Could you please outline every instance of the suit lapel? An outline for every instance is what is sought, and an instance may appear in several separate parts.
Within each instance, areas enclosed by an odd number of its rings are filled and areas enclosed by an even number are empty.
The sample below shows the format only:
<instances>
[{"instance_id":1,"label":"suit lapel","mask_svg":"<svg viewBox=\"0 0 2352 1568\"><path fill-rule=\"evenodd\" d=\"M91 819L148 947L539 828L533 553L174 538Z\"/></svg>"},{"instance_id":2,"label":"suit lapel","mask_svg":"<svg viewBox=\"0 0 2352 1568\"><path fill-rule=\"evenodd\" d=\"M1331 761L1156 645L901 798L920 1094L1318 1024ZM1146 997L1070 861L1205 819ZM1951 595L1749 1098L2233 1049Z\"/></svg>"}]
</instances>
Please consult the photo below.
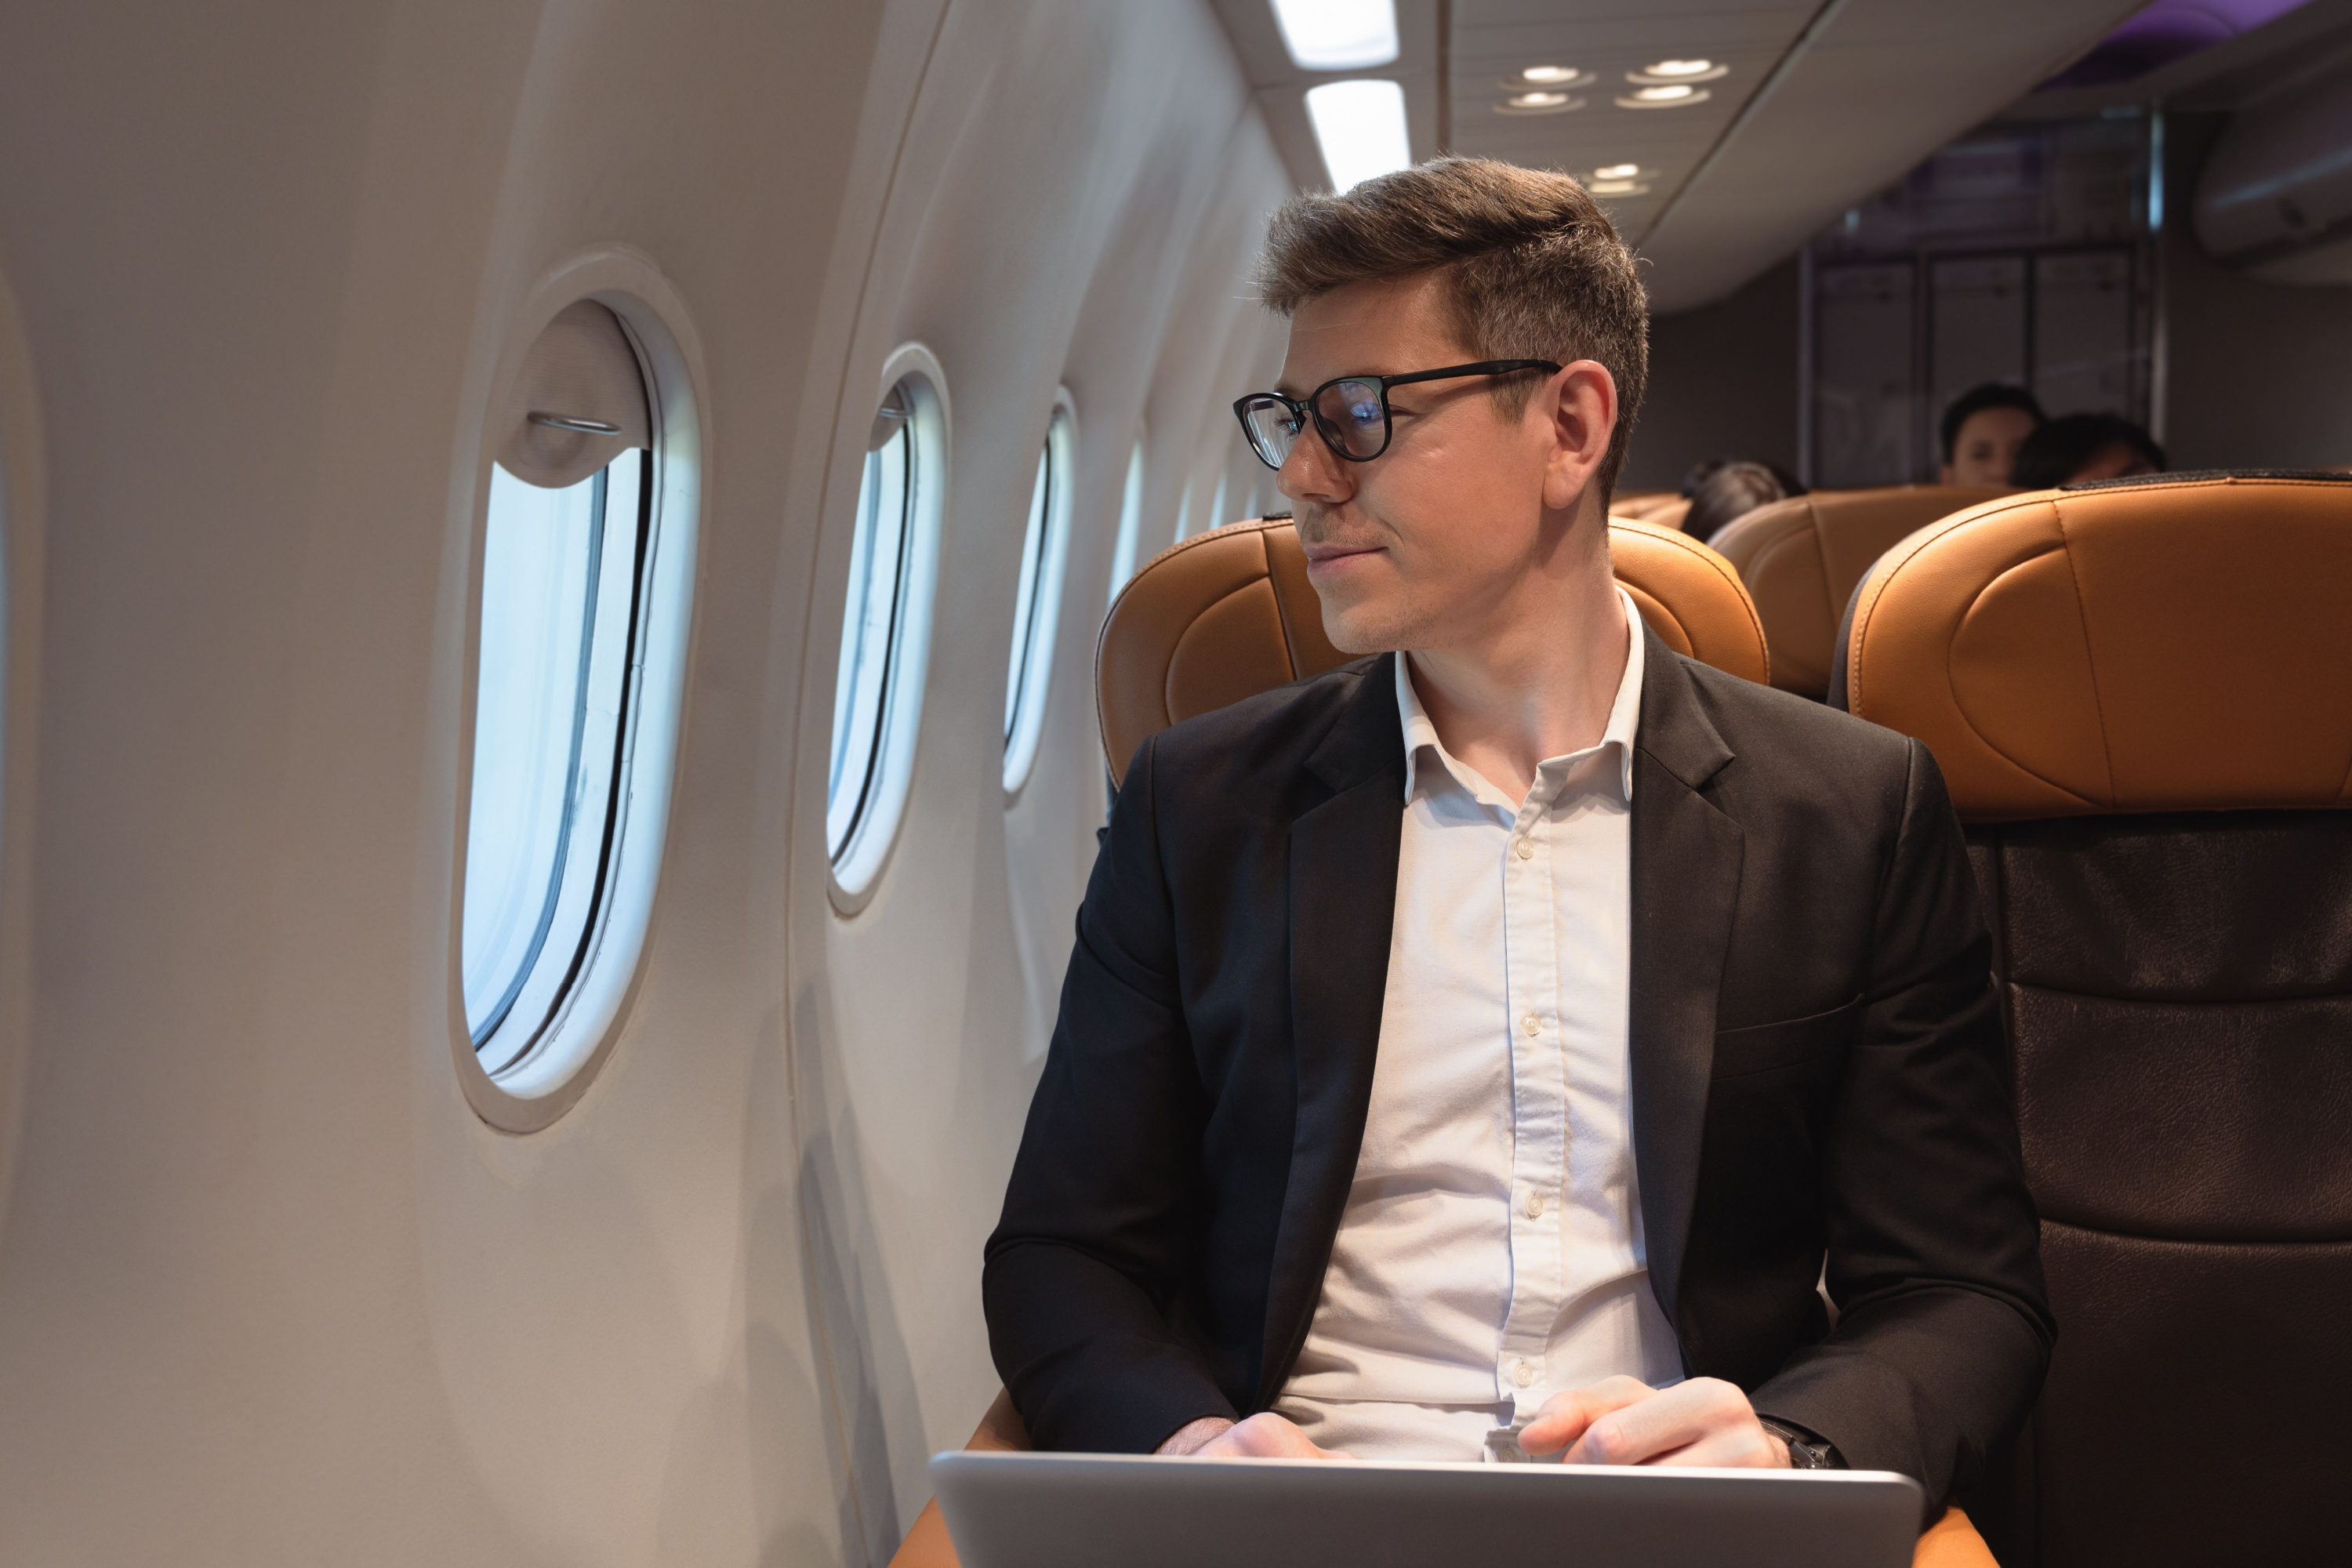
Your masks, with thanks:
<instances>
[{"instance_id":1,"label":"suit lapel","mask_svg":"<svg viewBox=\"0 0 2352 1568\"><path fill-rule=\"evenodd\" d=\"M1288 927L1292 1028L1297 1095L1294 1143L1269 1279L1259 1404L1272 1401L1309 1326L1360 1151L1372 1083L1391 932L1402 814L1404 763L1390 655L1372 665L1339 720L1308 761L1309 769L1335 792L1292 823L1288 854Z\"/></svg>"},{"instance_id":2,"label":"suit lapel","mask_svg":"<svg viewBox=\"0 0 2352 1568\"><path fill-rule=\"evenodd\" d=\"M1702 792L1733 755L1704 712L1686 666L1645 629L1649 641L1634 762L1631 819L1630 1049L1634 1150L1652 1289L1670 1323L1675 1323L1680 1273L1687 1247L1711 1070L1718 990L1736 909L1745 843L1742 829Z\"/></svg>"}]
</instances>

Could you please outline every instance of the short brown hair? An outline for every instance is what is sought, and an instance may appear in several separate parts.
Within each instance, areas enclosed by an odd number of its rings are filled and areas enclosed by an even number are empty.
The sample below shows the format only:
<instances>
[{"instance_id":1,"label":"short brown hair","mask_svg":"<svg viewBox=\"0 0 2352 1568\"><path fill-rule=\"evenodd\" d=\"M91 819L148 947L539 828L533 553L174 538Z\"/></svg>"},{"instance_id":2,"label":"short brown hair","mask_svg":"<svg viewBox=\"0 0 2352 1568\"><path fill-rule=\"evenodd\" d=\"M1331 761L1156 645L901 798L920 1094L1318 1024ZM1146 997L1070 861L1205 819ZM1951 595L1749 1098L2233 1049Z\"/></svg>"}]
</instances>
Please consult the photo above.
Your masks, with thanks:
<instances>
[{"instance_id":1,"label":"short brown hair","mask_svg":"<svg viewBox=\"0 0 2352 1568\"><path fill-rule=\"evenodd\" d=\"M1307 193L1294 197L1274 213L1255 279L1267 307L1287 317L1303 301L1349 283L1442 271L1463 342L1479 358L1591 359L1609 369L1619 393L1619 416L1599 474L1604 503L1613 490L1647 379L1647 308L1633 256L1586 190L1570 176L1484 159L1440 158L1360 184L1344 194ZM1522 410L1532 391L1524 376L1498 380L1496 395L1507 412Z\"/></svg>"}]
</instances>

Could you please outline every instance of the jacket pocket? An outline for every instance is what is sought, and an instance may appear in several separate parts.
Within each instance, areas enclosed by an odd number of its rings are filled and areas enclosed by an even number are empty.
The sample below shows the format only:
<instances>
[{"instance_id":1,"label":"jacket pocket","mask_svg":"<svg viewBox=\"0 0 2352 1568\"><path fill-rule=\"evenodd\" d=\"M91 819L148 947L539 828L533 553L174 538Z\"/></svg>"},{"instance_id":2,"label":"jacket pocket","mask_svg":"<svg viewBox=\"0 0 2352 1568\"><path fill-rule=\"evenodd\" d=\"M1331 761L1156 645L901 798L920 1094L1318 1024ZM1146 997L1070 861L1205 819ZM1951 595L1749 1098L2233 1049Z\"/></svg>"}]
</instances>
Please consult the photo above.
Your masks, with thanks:
<instances>
[{"instance_id":1,"label":"jacket pocket","mask_svg":"<svg viewBox=\"0 0 2352 1568\"><path fill-rule=\"evenodd\" d=\"M1864 998L1859 993L1845 1005L1827 1011L1786 1020L1717 1032L1711 1077L1719 1079L1796 1065L1843 1048L1849 1042Z\"/></svg>"}]
</instances>

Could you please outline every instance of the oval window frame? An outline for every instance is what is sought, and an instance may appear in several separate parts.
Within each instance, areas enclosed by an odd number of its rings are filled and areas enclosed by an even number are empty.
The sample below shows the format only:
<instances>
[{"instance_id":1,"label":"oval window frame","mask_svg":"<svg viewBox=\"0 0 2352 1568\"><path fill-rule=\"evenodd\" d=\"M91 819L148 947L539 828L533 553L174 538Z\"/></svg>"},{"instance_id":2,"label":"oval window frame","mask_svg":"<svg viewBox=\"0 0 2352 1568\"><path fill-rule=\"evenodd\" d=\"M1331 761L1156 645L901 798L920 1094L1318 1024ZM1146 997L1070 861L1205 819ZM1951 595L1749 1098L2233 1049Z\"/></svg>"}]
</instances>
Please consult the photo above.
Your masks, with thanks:
<instances>
[{"instance_id":1,"label":"oval window frame","mask_svg":"<svg viewBox=\"0 0 2352 1568\"><path fill-rule=\"evenodd\" d=\"M829 901L839 916L854 916L866 907L880 886L903 829L914 787L936 615L939 569L951 479L951 407L946 374L936 355L921 342L908 342L884 359L867 408L878 408L903 382L910 387L913 485L908 505L908 534L905 619L893 651L887 700L877 734L872 802L852 825L838 856L823 841ZM847 576L850 551L845 548L835 595L845 626L850 611ZM863 490L865 458L860 455L849 520L853 531ZM852 409L851 427L856 433L868 429L873 414ZM837 678L842 628L836 625L833 639ZM830 738L835 716L828 707L824 732Z\"/></svg>"},{"instance_id":2,"label":"oval window frame","mask_svg":"<svg viewBox=\"0 0 2352 1568\"><path fill-rule=\"evenodd\" d=\"M1013 715L1013 727L1007 735L1002 771L1007 806L1016 802L1035 768L1049 713L1058 629L1064 605L1073 520L1073 489L1076 471L1077 420L1074 396L1066 385L1056 388L1041 451L1052 473L1033 585L1030 636L1024 650L1023 702ZM1030 508L1024 509L1022 556L1026 557L1026 515L1036 510L1034 490ZM1008 684L1013 679L1008 650ZM1020 602L1016 584L1015 614Z\"/></svg>"},{"instance_id":3,"label":"oval window frame","mask_svg":"<svg viewBox=\"0 0 2352 1568\"><path fill-rule=\"evenodd\" d=\"M683 299L652 258L626 247L610 247L575 257L543 278L506 319L499 358L474 426L483 433L475 458L466 538L467 578L463 621L447 959L451 1050L461 1089L478 1117L503 1132L530 1133L554 1124L598 1080L624 1029L642 977L656 907L684 732L698 603L701 481L708 442L705 357ZM653 516L647 552L641 662L633 679L625 763L627 815L616 827L611 882L589 922L584 960L543 1038L515 1066L494 1078L482 1064L467 1025L461 956L488 511L496 447L489 429L531 346L560 310L583 299L603 305L617 317L637 353L652 423Z\"/></svg>"}]
</instances>

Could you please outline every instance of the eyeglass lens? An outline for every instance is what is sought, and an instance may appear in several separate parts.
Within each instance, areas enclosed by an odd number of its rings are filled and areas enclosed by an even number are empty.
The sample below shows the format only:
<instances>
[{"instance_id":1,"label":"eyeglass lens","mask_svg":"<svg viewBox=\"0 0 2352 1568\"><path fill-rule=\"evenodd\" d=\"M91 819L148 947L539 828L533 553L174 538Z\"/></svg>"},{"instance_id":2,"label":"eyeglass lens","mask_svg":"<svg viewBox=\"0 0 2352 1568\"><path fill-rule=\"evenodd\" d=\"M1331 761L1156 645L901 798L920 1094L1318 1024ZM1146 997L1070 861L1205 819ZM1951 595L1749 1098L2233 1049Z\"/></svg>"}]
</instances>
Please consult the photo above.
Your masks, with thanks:
<instances>
[{"instance_id":1,"label":"eyeglass lens","mask_svg":"<svg viewBox=\"0 0 2352 1568\"><path fill-rule=\"evenodd\" d=\"M1336 447L1355 458L1368 459L1381 453L1387 442L1387 418L1378 380L1348 378L1334 382L1318 390L1313 408L1318 426Z\"/></svg>"},{"instance_id":2,"label":"eyeglass lens","mask_svg":"<svg viewBox=\"0 0 2352 1568\"><path fill-rule=\"evenodd\" d=\"M1286 405L1275 398L1252 399L1244 409L1244 423L1246 435L1262 461L1277 469L1286 459L1298 434L1298 425Z\"/></svg>"}]
</instances>

